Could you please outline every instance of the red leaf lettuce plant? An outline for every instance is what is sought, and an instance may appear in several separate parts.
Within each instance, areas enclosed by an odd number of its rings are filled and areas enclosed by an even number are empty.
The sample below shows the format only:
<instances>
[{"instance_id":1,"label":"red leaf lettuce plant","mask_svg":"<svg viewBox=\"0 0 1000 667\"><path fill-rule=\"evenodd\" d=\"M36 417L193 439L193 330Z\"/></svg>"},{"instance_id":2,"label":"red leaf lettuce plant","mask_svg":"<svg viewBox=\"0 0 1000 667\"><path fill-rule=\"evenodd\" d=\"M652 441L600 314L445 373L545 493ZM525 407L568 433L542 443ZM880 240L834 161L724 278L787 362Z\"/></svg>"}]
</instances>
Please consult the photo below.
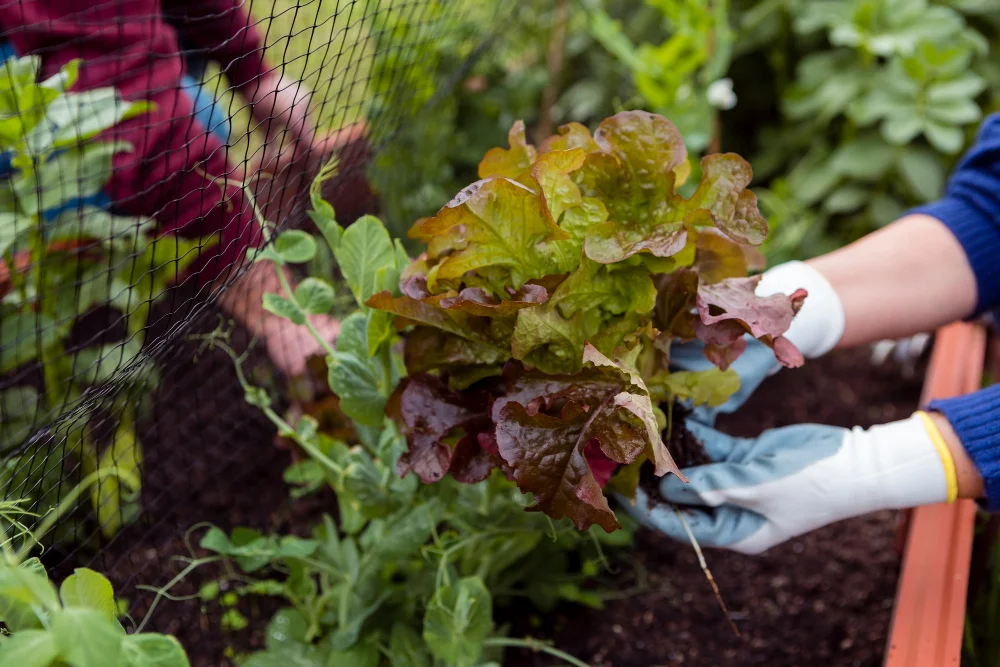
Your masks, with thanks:
<instances>
[{"instance_id":1,"label":"red leaf lettuce plant","mask_svg":"<svg viewBox=\"0 0 1000 667\"><path fill-rule=\"evenodd\" d=\"M408 450L399 460L398 473L415 472L425 482L436 482L449 473L460 482L480 482L497 466L535 499L534 509L555 518L568 517L582 530L596 523L609 532L620 527L601 489L616 468L615 487L633 494L640 464L651 461L657 475L681 474L660 437L668 421L658 404L676 399L719 405L740 386L738 377L727 368L745 349L745 332L771 346L782 365L799 366L803 358L783 336L805 295L755 297L756 278L746 278L752 247L762 243L768 231L749 186L751 166L736 154L713 154L701 159L701 180L686 199L677 192L692 172L683 140L675 126L661 116L634 110L604 120L593 135L580 124L568 124L536 148L526 142L523 122L515 123L509 134L509 149L490 149L479 165L480 180L467 187L434 216L416 222L409 235L427 244L427 251L400 271L399 286L373 293L366 305L395 315L397 328L406 329L404 358L407 373L386 404L408 439ZM705 342L705 354L717 367L705 373L669 371L671 342L696 338Z\"/></svg>"}]
</instances>

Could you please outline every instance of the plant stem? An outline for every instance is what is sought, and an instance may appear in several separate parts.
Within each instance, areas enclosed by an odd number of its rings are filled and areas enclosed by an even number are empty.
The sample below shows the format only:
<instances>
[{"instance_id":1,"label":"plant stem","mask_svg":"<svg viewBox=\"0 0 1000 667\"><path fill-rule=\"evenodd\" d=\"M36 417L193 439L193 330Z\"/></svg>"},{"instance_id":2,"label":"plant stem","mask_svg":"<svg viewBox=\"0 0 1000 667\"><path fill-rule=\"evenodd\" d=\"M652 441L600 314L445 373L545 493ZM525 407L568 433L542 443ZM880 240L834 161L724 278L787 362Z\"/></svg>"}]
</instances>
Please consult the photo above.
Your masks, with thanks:
<instances>
[{"instance_id":1,"label":"plant stem","mask_svg":"<svg viewBox=\"0 0 1000 667\"><path fill-rule=\"evenodd\" d=\"M514 647L523 648L537 652L543 652L558 658L575 667L590 667L590 665L561 650L555 648L544 642L530 638L506 638L498 637L484 640L484 646L508 647Z\"/></svg>"},{"instance_id":2,"label":"plant stem","mask_svg":"<svg viewBox=\"0 0 1000 667\"><path fill-rule=\"evenodd\" d=\"M213 556L195 560L190 563L179 573L164 586L156 589L142 586L138 587L147 590L156 590L156 595L143 619L135 630L136 634L141 633L161 599L165 596L170 589L182 580L195 569L203 565L222 560L222 556Z\"/></svg>"}]
</instances>

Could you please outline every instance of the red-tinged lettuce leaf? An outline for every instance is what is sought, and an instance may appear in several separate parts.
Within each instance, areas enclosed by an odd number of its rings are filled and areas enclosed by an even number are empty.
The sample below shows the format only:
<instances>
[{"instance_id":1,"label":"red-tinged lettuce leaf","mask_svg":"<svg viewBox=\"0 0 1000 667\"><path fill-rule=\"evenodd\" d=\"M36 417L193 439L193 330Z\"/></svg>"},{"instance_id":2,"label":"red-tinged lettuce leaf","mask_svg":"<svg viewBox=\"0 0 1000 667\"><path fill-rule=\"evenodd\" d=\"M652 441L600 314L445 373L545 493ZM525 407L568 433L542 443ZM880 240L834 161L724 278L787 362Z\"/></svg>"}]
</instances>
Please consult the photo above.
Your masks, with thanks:
<instances>
[{"instance_id":1,"label":"red-tinged lettuce leaf","mask_svg":"<svg viewBox=\"0 0 1000 667\"><path fill-rule=\"evenodd\" d=\"M595 524L600 525L609 533L621 528L585 456L588 439L590 416L584 406L572 402L565 405L558 415L552 416L541 413L530 414L520 403L509 403L501 410L501 422L497 425L496 438L500 454L510 467L513 478L522 491L532 493L536 502L528 511L540 511L555 519L570 518L579 530L584 530Z\"/></svg>"},{"instance_id":2,"label":"red-tinged lettuce leaf","mask_svg":"<svg viewBox=\"0 0 1000 667\"><path fill-rule=\"evenodd\" d=\"M596 523L610 532L619 526L601 490L601 482L609 474L612 464L628 464L645 455L654 461L657 474L680 473L663 445L647 390L637 374L616 364L588 344L585 349L585 368L575 384L568 378L555 379L528 375L522 376L516 388L517 400L511 400L510 391L499 409L495 435L500 455L510 468L511 474L521 490L533 494L536 504L530 510L541 511L554 518L569 517L581 531ZM532 389L556 393L541 393L531 398ZM531 377L538 381L538 386L530 387ZM606 457L606 461L596 456L595 449Z\"/></svg>"},{"instance_id":3,"label":"red-tinged lettuce leaf","mask_svg":"<svg viewBox=\"0 0 1000 667\"><path fill-rule=\"evenodd\" d=\"M463 280L467 273L492 269L504 272L506 279L502 283L517 289L530 280L560 272L545 243L570 237L553 221L540 194L517 182L506 178L496 177L478 183L476 188L468 188L433 217L418 222L411 231L411 236L428 243L428 263L436 263L428 273L428 283L433 272L434 280L452 283Z\"/></svg>"},{"instance_id":4,"label":"red-tinged lettuce leaf","mask_svg":"<svg viewBox=\"0 0 1000 667\"><path fill-rule=\"evenodd\" d=\"M508 132L509 150L497 147L489 150L481 161L478 168L479 178L484 179L495 176L519 180L530 170L537 156L537 152L534 147L528 144L526 138L525 126L522 120L517 120Z\"/></svg>"},{"instance_id":5,"label":"red-tinged lettuce leaf","mask_svg":"<svg viewBox=\"0 0 1000 667\"><path fill-rule=\"evenodd\" d=\"M403 319L396 322L397 326L405 326L416 323L440 329L458 336L471 339L482 339L475 331L468 315L461 311L442 308L435 297L420 299L405 295L395 298L388 290L372 295L365 304L369 307L391 313Z\"/></svg>"},{"instance_id":6,"label":"red-tinged lettuce leaf","mask_svg":"<svg viewBox=\"0 0 1000 667\"><path fill-rule=\"evenodd\" d=\"M483 392L466 392L461 394L451 391L442 380L434 376L424 374L403 379L388 403L387 412L399 424L408 444L408 450L401 455L397 464L397 473L402 476L414 471L426 484L437 481L450 471L460 481L471 482L484 480L492 467L490 455L479 446L478 434L491 431L492 423L489 417L488 396Z\"/></svg>"},{"instance_id":7,"label":"red-tinged lettuce leaf","mask_svg":"<svg viewBox=\"0 0 1000 667\"><path fill-rule=\"evenodd\" d=\"M572 122L558 127L558 134L543 141L539 149L542 154L552 151L569 150L575 148L581 148L588 153L600 150L587 127L577 122Z\"/></svg>"},{"instance_id":8,"label":"red-tinged lettuce leaf","mask_svg":"<svg viewBox=\"0 0 1000 667\"><path fill-rule=\"evenodd\" d=\"M485 376L497 374L502 366L510 357L510 353L499 347L453 334L439 329L419 325L407 334L404 350L404 360L408 374L413 375L430 371L439 370L454 373L460 370L466 377L473 367L489 368Z\"/></svg>"},{"instance_id":9,"label":"red-tinged lettuce leaf","mask_svg":"<svg viewBox=\"0 0 1000 667\"><path fill-rule=\"evenodd\" d=\"M697 320L696 307L696 299L699 281L699 276L694 270L681 269L657 278L658 291L653 323L669 339L691 340L697 336L693 326Z\"/></svg>"},{"instance_id":10,"label":"red-tinged lettuce leaf","mask_svg":"<svg viewBox=\"0 0 1000 667\"><path fill-rule=\"evenodd\" d=\"M802 356L790 341L781 337L787 330L806 296L805 290L798 290L790 296L780 294L761 298L754 293L761 276L748 278L729 278L713 284L703 284L699 286L696 301L701 324L695 327L697 336L706 343L706 356L714 362L719 359L730 363L738 357L743 348L738 341L744 330L773 348L779 362L788 367L797 367L803 363Z\"/></svg>"},{"instance_id":11,"label":"red-tinged lettuce leaf","mask_svg":"<svg viewBox=\"0 0 1000 667\"><path fill-rule=\"evenodd\" d=\"M581 310L600 309L612 315L618 315L628 312L643 314L652 311L656 303L657 291L649 272L640 267L627 266L611 267L582 258L578 269L568 275L551 297L550 304L558 309L566 317L571 317Z\"/></svg>"},{"instance_id":12,"label":"red-tinged lettuce leaf","mask_svg":"<svg viewBox=\"0 0 1000 667\"><path fill-rule=\"evenodd\" d=\"M602 489L607 485L619 465L610 459L605 455L596 441L592 440L585 446L584 455L589 465L597 483Z\"/></svg>"},{"instance_id":13,"label":"red-tinged lettuce leaf","mask_svg":"<svg viewBox=\"0 0 1000 667\"><path fill-rule=\"evenodd\" d=\"M577 148L571 150L550 152L540 156L531 168L531 174L542 194L546 207L554 221L558 223L565 210L582 205L582 196L580 190L569 175L583 165L586 155L583 149Z\"/></svg>"},{"instance_id":14,"label":"red-tinged lettuce leaf","mask_svg":"<svg viewBox=\"0 0 1000 667\"><path fill-rule=\"evenodd\" d=\"M523 406L529 414L543 413L556 414L569 402L584 406L592 415L590 437L596 437L606 455L613 461L626 465L643 453L653 461L658 475L678 471L662 442L648 391L638 374L609 359L590 344L585 344L582 370L572 374L547 374L512 363L505 368L504 377L506 392L493 400L491 418L499 424L504 406L515 402Z\"/></svg>"},{"instance_id":15,"label":"red-tinged lettuce leaf","mask_svg":"<svg viewBox=\"0 0 1000 667\"><path fill-rule=\"evenodd\" d=\"M732 240L720 232L710 229L699 230L696 243L696 257L694 266L700 282L708 284L718 282L727 278L747 277L749 261L747 254L748 248Z\"/></svg>"},{"instance_id":16,"label":"red-tinged lettuce leaf","mask_svg":"<svg viewBox=\"0 0 1000 667\"><path fill-rule=\"evenodd\" d=\"M499 300L489 295L481 288L466 288L452 296L445 296L438 301L441 307L450 310L458 310L475 316L494 317L515 315L519 309L541 305L548 299L548 294L544 287L532 284L525 284L518 290L507 288L507 298Z\"/></svg>"},{"instance_id":17,"label":"red-tinged lettuce leaf","mask_svg":"<svg viewBox=\"0 0 1000 667\"><path fill-rule=\"evenodd\" d=\"M699 227L714 226L739 243L759 245L766 236L767 226L757 209L755 196L746 189L751 177L750 166L735 154L710 155L702 160L702 179L690 199L684 199L674 189L688 167L684 143L677 129L665 118L644 112L623 112L603 121L594 138L604 153L589 153L586 161L575 177L584 195L599 198L609 211L610 220L590 228L584 247L588 258L603 263L616 263L642 251L662 258L672 257L688 246L688 234Z\"/></svg>"}]
</instances>

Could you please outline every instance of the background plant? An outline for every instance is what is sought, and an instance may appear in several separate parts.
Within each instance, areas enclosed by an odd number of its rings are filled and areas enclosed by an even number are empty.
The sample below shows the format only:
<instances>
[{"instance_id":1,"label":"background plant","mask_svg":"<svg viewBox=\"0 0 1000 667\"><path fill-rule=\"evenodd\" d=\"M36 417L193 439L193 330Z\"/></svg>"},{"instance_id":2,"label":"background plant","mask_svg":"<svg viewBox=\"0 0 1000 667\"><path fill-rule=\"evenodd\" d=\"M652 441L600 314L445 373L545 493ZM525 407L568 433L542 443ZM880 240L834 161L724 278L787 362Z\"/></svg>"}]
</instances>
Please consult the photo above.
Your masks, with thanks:
<instances>
[{"instance_id":1,"label":"background plant","mask_svg":"<svg viewBox=\"0 0 1000 667\"><path fill-rule=\"evenodd\" d=\"M126 467L138 476L142 453L134 428L136 414L130 401L117 401L122 423L102 450L85 428L93 413L86 396L110 381L118 370L139 362L148 310L178 269L194 255L195 243L174 238L155 240L151 221L114 215L101 206L101 190L110 178L114 154L132 149L124 143L100 140L100 133L146 110L145 103L123 101L111 87L74 93L78 62L69 63L59 74L37 84L40 59L34 57L7 60L0 76L0 148L10 170L0 184L0 340L3 344L0 374L5 374L0 393L4 427L0 432L0 449L10 453L0 479L6 496L32 487L39 498L56 489L64 473L57 466L33 465L33 447L23 447L43 419L60 424L68 439L67 450L81 462L85 473L114 465ZM112 535L136 507L123 502L126 495L111 478L104 489L91 494L102 530ZM97 307L117 312L119 325L109 335L72 337L75 327ZM40 381L33 378L32 370L40 371Z\"/></svg>"},{"instance_id":2,"label":"background plant","mask_svg":"<svg viewBox=\"0 0 1000 667\"><path fill-rule=\"evenodd\" d=\"M77 498L102 481L113 477L123 487L136 488L140 482L131 471L110 466L87 476L54 508L41 517L24 509L24 499L4 501L0 506L0 515L4 520L0 527L0 622L4 623L0 637L0 664L27 667L186 667L190 664L183 649L174 637L152 633L127 633L119 619L121 607L108 580L96 571L79 567L56 588L39 558L27 556L63 514L73 508Z\"/></svg>"}]
</instances>

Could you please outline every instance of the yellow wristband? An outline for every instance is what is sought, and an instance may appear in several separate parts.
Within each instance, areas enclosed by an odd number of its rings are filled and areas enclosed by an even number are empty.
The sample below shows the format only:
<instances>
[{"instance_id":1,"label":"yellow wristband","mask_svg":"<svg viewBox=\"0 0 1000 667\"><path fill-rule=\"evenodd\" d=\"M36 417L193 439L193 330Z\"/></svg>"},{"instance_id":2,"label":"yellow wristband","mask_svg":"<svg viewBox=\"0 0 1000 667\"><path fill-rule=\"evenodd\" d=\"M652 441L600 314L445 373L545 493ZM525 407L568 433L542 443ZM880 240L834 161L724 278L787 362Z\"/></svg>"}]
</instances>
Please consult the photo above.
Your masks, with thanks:
<instances>
[{"instance_id":1,"label":"yellow wristband","mask_svg":"<svg viewBox=\"0 0 1000 667\"><path fill-rule=\"evenodd\" d=\"M915 413L921 419L930 438L938 452L944 468L947 488L947 503L955 502L958 495L957 473L955 463L951 452L939 430L930 415L923 411L919 411Z\"/></svg>"}]
</instances>

